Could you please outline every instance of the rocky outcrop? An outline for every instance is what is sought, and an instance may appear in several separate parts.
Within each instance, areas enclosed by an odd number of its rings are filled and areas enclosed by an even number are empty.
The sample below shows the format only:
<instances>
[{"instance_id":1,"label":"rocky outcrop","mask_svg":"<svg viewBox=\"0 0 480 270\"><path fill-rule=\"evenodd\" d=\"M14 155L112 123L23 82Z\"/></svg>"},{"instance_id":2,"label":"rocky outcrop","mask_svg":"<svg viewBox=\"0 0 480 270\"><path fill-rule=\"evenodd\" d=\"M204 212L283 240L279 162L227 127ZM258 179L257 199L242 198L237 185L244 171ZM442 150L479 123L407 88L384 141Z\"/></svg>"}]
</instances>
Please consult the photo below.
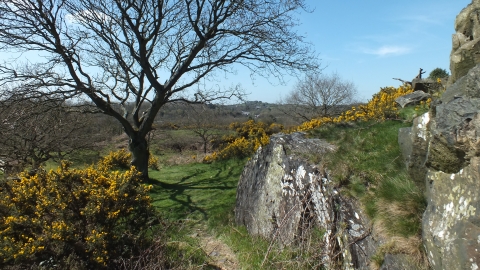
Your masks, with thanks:
<instances>
[{"instance_id":1,"label":"rocky outcrop","mask_svg":"<svg viewBox=\"0 0 480 270\"><path fill-rule=\"evenodd\" d=\"M435 107L435 114L430 125L428 155L425 163L428 170L426 181L428 205L423 220L423 237L431 265L435 269L478 269L480 265L480 256L478 256L480 249L480 179L479 175L480 143L480 66L479 64L448 89L441 99L441 104Z\"/></svg>"},{"instance_id":2,"label":"rocky outcrop","mask_svg":"<svg viewBox=\"0 0 480 270\"><path fill-rule=\"evenodd\" d=\"M426 93L433 93L437 92L443 88L442 83L429 78L421 79L423 78L416 78L412 80L412 88L415 92L418 91L422 91Z\"/></svg>"},{"instance_id":3,"label":"rocky outcrop","mask_svg":"<svg viewBox=\"0 0 480 270\"><path fill-rule=\"evenodd\" d=\"M455 83L450 86L430 112L416 119L412 128L400 130L399 135L399 140L401 148L411 175L418 181L424 180L426 184L427 205L422 224L424 245L431 265L433 269L478 269L480 263L480 188L480 65L477 65Z\"/></svg>"},{"instance_id":4,"label":"rocky outcrop","mask_svg":"<svg viewBox=\"0 0 480 270\"><path fill-rule=\"evenodd\" d=\"M471 68L480 63L480 0L474 0L457 15L455 22L455 29L456 33L452 36L452 50L450 56L450 65L451 75L449 79L449 84L452 84L465 75Z\"/></svg>"},{"instance_id":5,"label":"rocky outcrop","mask_svg":"<svg viewBox=\"0 0 480 270\"><path fill-rule=\"evenodd\" d=\"M273 135L270 140L270 144L259 149L251 160L246 165L240 179L237 191L237 199L235 211L235 220L238 225L245 225L250 235L257 235L276 241L281 245L298 244L308 237L311 228L316 227L325 231L324 240L324 247L321 251L323 263L329 269L369 269L369 262L378 245L371 233L369 220L363 213L357 201L342 197L331 182L327 170L309 162L308 157L313 155L317 157L321 157L335 149L332 145L318 139L307 139L303 133L283 134Z\"/></svg>"}]
</instances>

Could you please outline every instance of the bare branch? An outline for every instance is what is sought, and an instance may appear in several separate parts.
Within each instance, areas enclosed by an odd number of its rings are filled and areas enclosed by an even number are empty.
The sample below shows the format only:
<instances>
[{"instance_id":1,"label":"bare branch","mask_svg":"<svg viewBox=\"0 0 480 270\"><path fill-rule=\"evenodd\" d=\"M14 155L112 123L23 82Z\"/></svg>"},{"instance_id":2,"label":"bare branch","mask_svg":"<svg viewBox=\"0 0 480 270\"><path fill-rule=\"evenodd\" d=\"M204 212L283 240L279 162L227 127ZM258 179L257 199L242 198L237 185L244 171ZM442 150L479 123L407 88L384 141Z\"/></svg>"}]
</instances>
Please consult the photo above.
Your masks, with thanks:
<instances>
[{"instance_id":1,"label":"bare branch","mask_svg":"<svg viewBox=\"0 0 480 270\"><path fill-rule=\"evenodd\" d=\"M160 109L167 103L180 100L191 102L208 101L230 97L237 94L237 90L219 91L213 89L192 91L193 87L206 83L219 72L232 72L235 63L251 69L252 74L268 77L272 75L281 80L284 74L309 71L318 67L311 49L295 31L297 12L305 8L304 0L248 0L236 1L214 0L84 0L3 0L0 5L0 51L25 53L40 52L40 56L31 59L27 63L15 65L10 61L0 62L0 86L15 85L15 89L25 88L24 94L30 96L62 96L66 99L72 98L89 100L105 114L113 117L120 123L131 140L131 145L144 145L146 136L150 131ZM150 107L146 115L140 115L140 108ZM134 102L134 107L125 105Z\"/></svg>"}]
</instances>

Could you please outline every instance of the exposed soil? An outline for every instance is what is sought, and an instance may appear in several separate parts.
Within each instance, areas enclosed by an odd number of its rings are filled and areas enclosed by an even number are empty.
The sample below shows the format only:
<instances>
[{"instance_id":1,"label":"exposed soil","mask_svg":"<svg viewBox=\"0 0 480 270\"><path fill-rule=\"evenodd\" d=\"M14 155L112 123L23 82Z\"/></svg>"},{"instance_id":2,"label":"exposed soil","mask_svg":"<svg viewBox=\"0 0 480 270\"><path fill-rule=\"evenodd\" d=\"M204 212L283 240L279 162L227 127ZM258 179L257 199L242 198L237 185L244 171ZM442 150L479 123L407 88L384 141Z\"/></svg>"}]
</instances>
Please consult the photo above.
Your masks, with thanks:
<instances>
[{"instance_id":1,"label":"exposed soil","mask_svg":"<svg viewBox=\"0 0 480 270\"><path fill-rule=\"evenodd\" d=\"M193 237L198 237L200 241L201 247L207 255L209 259L209 265L217 268L223 270L235 270L240 269L239 263L237 258L235 254L229 246L219 239L207 233L206 230L201 229L197 229Z\"/></svg>"}]
</instances>

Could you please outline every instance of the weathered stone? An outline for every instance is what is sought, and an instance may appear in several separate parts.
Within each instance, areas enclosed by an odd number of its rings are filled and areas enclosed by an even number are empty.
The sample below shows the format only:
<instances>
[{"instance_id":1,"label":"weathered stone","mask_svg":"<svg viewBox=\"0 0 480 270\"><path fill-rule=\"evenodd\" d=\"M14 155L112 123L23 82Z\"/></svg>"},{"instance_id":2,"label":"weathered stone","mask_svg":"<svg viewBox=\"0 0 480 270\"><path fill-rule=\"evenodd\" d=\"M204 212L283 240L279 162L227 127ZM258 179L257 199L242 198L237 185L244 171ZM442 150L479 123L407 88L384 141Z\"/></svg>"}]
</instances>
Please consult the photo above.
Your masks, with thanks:
<instances>
[{"instance_id":1,"label":"weathered stone","mask_svg":"<svg viewBox=\"0 0 480 270\"><path fill-rule=\"evenodd\" d=\"M398 103L403 109L406 105L417 104L421 101L426 100L432 96L422 91L416 91L414 92L397 98L394 102Z\"/></svg>"},{"instance_id":2,"label":"weathered stone","mask_svg":"<svg viewBox=\"0 0 480 270\"><path fill-rule=\"evenodd\" d=\"M432 110L430 123L427 130L428 149L425 164L427 171L426 179L427 207L422 220L422 235L428 258L433 269L479 269L480 263L480 192L480 65L477 65L447 89L440 101Z\"/></svg>"},{"instance_id":3,"label":"weathered stone","mask_svg":"<svg viewBox=\"0 0 480 270\"><path fill-rule=\"evenodd\" d=\"M479 178L480 157L474 157L468 166L462 169L457 173L451 174L438 171L430 171L427 176L427 187L428 206L424 214L422 226L424 243L430 263L433 269L479 269L480 265L480 188Z\"/></svg>"},{"instance_id":4,"label":"weathered stone","mask_svg":"<svg viewBox=\"0 0 480 270\"><path fill-rule=\"evenodd\" d=\"M412 87L414 91L422 91L426 93L434 93L439 91L439 90L443 88L443 85L430 78L420 79L416 78L412 80Z\"/></svg>"},{"instance_id":5,"label":"weathered stone","mask_svg":"<svg viewBox=\"0 0 480 270\"><path fill-rule=\"evenodd\" d=\"M402 128L399 130L398 141L406 166L408 173L413 180L420 185L423 185L427 171L425 164L427 155L428 137L428 127L431 117L429 112L428 112L414 119L412 127Z\"/></svg>"},{"instance_id":6,"label":"weathered stone","mask_svg":"<svg viewBox=\"0 0 480 270\"><path fill-rule=\"evenodd\" d=\"M314 212L309 208L311 203L317 205L317 210L321 213L316 217L321 221L330 220L331 211L324 208L330 198L326 198L322 192L327 178L318 168L305 162L303 156L308 154L314 149L315 153L320 156L334 149L332 145L319 140L307 140L299 132L291 135L285 135L281 134L272 136L270 144L258 150L254 156L246 165L239 181L237 192L237 199L235 211L235 216L237 224L245 225L250 234L263 236L269 238L275 237L282 245L290 245L295 239L298 229L303 226L301 222L302 214L306 211Z\"/></svg>"},{"instance_id":7,"label":"weathered stone","mask_svg":"<svg viewBox=\"0 0 480 270\"><path fill-rule=\"evenodd\" d=\"M324 248L319 252L323 253L323 264L327 267L339 267L343 269L369 269L369 259L375 252L378 243L373 239L370 228L370 222L363 212L358 202L352 199L342 197L337 191L332 184L326 171L308 161L307 157L311 155L322 156L329 152L334 151L335 147L319 139L306 139L304 134L300 133L288 134L281 134L273 135L270 139L270 144L259 149L245 167L238 185L235 218L237 224L245 226L250 234L257 235L276 241L281 245L288 245L299 243L307 237L310 229L315 226L325 231L324 238Z\"/></svg>"},{"instance_id":8,"label":"weathered stone","mask_svg":"<svg viewBox=\"0 0 480 270\"><path fill-rule=\"evenodd\" d=\"M450 56L450 65L451 75L449 79L449 84L453 84L460 78L464 76L471 68L480 63L480 0L474 0L457 15L455 22L455 33L452 37L452 50Z\"/></svg>"},{"instance_id":9,"label":"weathered stone","mask_svg":"<svg viewBox=\"0 0 480 270\"><path fill-rule=\"evenodd\" d=\"M480 145L477 143L479 139L477 134L480 134L480 117L478 113L480 110L480 81L480 65L478 65L469 71L467 75L460 79L445 92L441 99L441 103L435 107L435 118L432 119L428 153L428 157L426 163L427 167L440 171L448 173L455 173L468 164L471 157L478 155L480 151Z\"/></svg>"}]
</instances>

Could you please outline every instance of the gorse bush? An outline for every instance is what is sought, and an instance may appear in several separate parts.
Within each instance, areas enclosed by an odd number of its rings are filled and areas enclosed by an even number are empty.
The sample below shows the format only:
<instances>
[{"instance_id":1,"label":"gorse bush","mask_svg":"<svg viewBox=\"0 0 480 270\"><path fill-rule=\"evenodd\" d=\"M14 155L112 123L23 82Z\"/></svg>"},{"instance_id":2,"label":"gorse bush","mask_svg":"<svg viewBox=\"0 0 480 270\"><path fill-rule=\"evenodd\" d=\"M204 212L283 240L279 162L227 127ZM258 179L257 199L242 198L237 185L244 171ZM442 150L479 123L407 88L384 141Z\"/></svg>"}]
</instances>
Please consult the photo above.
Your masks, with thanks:
<instances>
[{"instance_id":1,"label":"gorse bush","mask_svg":"<svg viewBox=\"0 0 480 270\"><path fill-rule=\"evenodd\" d=\"M262 122L255 122L254 120L250 120L243 123L233 123L228 127L232 130L235 130L235 135L226 136L222 139L226 144L223 149L210 155L205 157L203 161L207 162L219 159L225 159L234 157L243 158L252 155L259 147L269 143L269 136L283 130L283 126L275 123L268 125Z\"/></svg>"},{"instance_id":2,"label":"gorse bush","mask_svg":"<svg viewBox=\"0 0 480 270\"><path fill-rule=\"evenodd\" d=\"M358 106L344 112L340 116L334 117L323 117L306 122L291 131L305 131L317 128L324 124L333 123L337 123L357 121L382 120L394 118L397 118L399 106L398 106L395 101L398 97L414 92L410 87L401 86L397 88L389 87L381 88L380 92L375 94L367 104Z\"/></svg>"},{"instance_id":3,"label":"gorse bush","mask_svg":"<svg viewBox=\"0 0 480 270\"><path fill-rule=\"evenodd\" d=\"M132 154L128 151L125 149L121 149L119 150L114 152L110 152L107 156L103 157L99 162L100 166L115 167L125 169L129 169L130 167L130 162L132 158ZM150 152L149 157L148 164L149 168L157 170L159 169L158 163L159 161L157 157L156 157L151 153Z\"/></svg>"},{"instance_id":4,"label":"gorse bush","mask_svg":"<svg viewBox=\"0 0 480 270\"><path fill-rule=\"evenodd\" d=\"M155 213L150 201L149 191L150 187L141 184L140 173L133 167L123 173L109 170L112 167L101 164L83 169L71 169L68 162L63 162L59 168L48 172L40 170L35 175L21 173L17 180L8 180L2 183L0 189L0 265L41 265L49 269L55 265L59 269L99 269L113 266L119 258L132 256L135 252L135 247L145 239L144 233Z\"/></svg>"},{"instance_id":5,"label":"gorse bush","mask_svg":"<svg viewBox=\"0 0 480 270\"><path fill-rule=\"evenodd\" d=\"M344 112L340 116L334 117L323 117L314 119L306 122L297 127L288 130L288 132L303 131L311 130L330 123L340 123L356 121L383 120L393 118L397 118L399 108L395 101L396 98L414 92L411 87L400 86L399 88L389 87L381 88L380 92L374 95L370 101L364 105L360 105ZM269 136L278 132L283 131L283 126L277 124L273 124L269 126L261 122L257 122L250 120L244 123L234 123L230 125L230 129L235 130L237 134L226 137L223 139L226 143L222 150L215 152L211 155L206 157L204 161L210 161L222 158L239 157L247 157L253 154L260 146L265 145L269 142ZM421 105L429 106L430 101Z\"/></svg>"}]
</instances>

